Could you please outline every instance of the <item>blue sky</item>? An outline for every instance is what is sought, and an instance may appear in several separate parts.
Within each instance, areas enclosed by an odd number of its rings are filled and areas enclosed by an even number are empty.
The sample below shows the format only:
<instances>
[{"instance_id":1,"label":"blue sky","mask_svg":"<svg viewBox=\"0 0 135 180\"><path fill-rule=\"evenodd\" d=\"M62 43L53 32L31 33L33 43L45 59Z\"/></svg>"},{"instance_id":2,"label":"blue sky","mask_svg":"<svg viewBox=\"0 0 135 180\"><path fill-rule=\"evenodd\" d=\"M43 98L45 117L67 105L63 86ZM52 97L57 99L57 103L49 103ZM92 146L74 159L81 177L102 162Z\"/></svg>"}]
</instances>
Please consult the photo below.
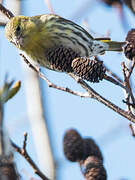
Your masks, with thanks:
<instances>
[{"instance_id":1,"label":"blue sky","mask_svg":"<svg viewBox=\"0 0 135 180\"><path fill-rule=\"evenodd\" d=\"M91 99L85 99L54 89L48 88L45 82L41 80L42 86L44 105L47 116L47 122L53 146L53 151L56 159L55 159L58 164L58 170L57 172L59 180L65 179L63 180L75 179L82 180L84 179L80 171L79 167L76 163L72 163L66 160L63 154L62 144L63 136L66 130L70 128L75 128L80 132L82 136L92 137L99 145L104 156L104 164L107 171L108 177L109 180L119 179L123 177L131 180L135 178L134 166L135 156L134 158L135 141L131 134L130 130L128 126L129 122L124 118L114 112L98 102ZM28 150L33 158L36 160L32 140L27 114L27 110L25 98L25 84L24 75L17 49L8 42L4 36L4 29L0 28L0 33L0 78L0 85L2 85L5 73L8 72L10 79L22 80L22 87L19 93L10 101L5 105L5 123L10 135L15 142L21 144L23 137L23 132L27 131L29 135L29 139ZM109 30L111 34L111 39L121 41L125 39L128 29L124 30L120 22L115 9L108 8L99 3L95 3L95 6L89 5L87 0L76 0L72 1L52 0L52 6L56 14L58 14L66 18L74 20L77 23L83 26L83 21L88 20L90 30L95 32L94 36L104 35ZM125 109L125 105L121 102L124 97L123 90L104 80L98 84L89 84L101 94L121 107ZM22 14L30 16L49 13L48 9L43 0L40 0L33 2L33 0L22 1L23 9ZM75 90L83 91L67 74L54 72L47 70L43 70L46 74L48 78L57 84L63 86L67 86ZM116 53L109 52L105 55L101 57L105 64L113 71L122 77L121 68L120 64L125 59L123 55ZM32 173L31 169L21 157L16 154L17 164L21 170L26 168L28 170ZM130 26L133 28L134 17L128 9L124 8L130 22ZM28 179L23 175L24 180ZM86 2L88 6L84 6ZM86 8L83 13L83 8Z\"/></svg>"}]
</instances>

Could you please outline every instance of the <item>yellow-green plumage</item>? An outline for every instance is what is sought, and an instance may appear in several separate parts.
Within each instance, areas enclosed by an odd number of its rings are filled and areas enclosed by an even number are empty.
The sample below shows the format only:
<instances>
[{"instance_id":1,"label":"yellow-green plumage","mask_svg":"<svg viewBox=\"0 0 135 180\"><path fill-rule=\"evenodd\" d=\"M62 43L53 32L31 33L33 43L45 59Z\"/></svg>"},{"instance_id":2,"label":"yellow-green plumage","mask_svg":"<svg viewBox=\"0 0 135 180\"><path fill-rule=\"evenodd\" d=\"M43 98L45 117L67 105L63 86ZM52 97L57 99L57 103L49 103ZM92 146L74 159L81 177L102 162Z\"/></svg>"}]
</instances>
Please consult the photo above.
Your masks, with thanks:
<instances>
[{"instance_id":1,"label":"yellow-green plumage","mask_svg":"<svg viewBox=\"0 0 135 180\"><path fill-rule=\"evenodd\" d=\"M103 54L104 52L109 50L112 51L121 51L124 43L122 42L107 41L103 39L99 40L94 39L87 31L80 26L74 23L59 16L52 14L44 15L30 17L20 16L13 17L6 26L5 31L6 36L8 40L14 44L18 48L22 50L33 60L37 62L41 65L48 68L55 70L56 66L52 68L51 64L53 58L53 63L55 63L55 59L61 61L68 61L69 58L71 61L78 56L83 57L88 57L95 56L99 54ZM74 58L72 60L70 56L67 60L66 56L66 52ZM59 55L61 51L62 55ZM59 69L56 68L56 70L61 70ZM72 62L69 62L69 66L70 64Z\"/></svg>"}]
</instances>

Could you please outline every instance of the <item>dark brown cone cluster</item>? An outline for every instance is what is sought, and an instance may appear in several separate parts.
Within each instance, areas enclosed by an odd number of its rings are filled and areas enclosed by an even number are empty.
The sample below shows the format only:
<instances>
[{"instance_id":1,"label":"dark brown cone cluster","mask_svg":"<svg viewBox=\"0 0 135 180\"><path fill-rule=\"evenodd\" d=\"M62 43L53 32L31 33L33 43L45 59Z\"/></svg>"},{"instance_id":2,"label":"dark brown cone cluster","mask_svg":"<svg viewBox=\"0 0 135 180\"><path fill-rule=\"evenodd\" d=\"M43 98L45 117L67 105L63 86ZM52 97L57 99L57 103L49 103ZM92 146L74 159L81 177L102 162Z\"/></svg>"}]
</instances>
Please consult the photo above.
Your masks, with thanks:
<instances>
[{"instance_id":1,"label":"dark brown cone cluster","mask_svg":"<svg viewBox=\"0 0 135 180\"><path fill-rule=\"evenodd\" d=\"M86 180L106 180L107 178L106 170L105 169L101 160L94 156L89 156L84 162L82 166L81 167L81 168Z\"/></svg>"},{"instance_id":2,"label":"dark brown cone cluster","mask_svg":"<svg viewBox=\"0 0 135 180\"><path fill-rule=\"evenodd\" d=\"M103 162L103 157L101 152L99 148L93 139L89 138L84 138L83 141L84 150L84 154L83 159L85 160L87 157L92 156L96 157Z\"/></svg>"},{"instance_id":3,"label":"dark brown cone cluster","mask_svg":"<svg viewBox=\"0 0 135 180\"><path fill-rule=\"evenodd\" d=\"M13 164L11 163L12 164L7 163L9 164L4 163L6 164L2 164L0 167L0 179L3 180L1 179L5 180L3 179L8 180L19 180L19 177L17 173L16 174L16 170Z\"/></svg>"},{"instance_id":4,"label":"dark brown cone cluster","mask_svg":"<svg viewBox=\"0 0 135 180\"><path fill-rule=\"evenodd\" d=\"M79 57L81 58L77 58L72 61L72 66L74 73L83 79L94 83L96 82L96 83L100 81L101 80L103 80L106 70L104 66L103 67L103 63L102 61L90 60L89 58L85 58Z\"/></svg>"},{"instance_id":5,"label":"dark brown cone cluster","mask_svg":"<svg viewBox=\"0 0 135 180\"><path fill-rule=\"evenodd\" d=\"M135 29L131 29L128 33L126 38L127 44L124 49L125 56L129 59L132 60L133 58L134 56L135 58Z\"/></svg>"},{"instance_id":6,"label":"dark brown cone cluster","mask_svg":"<svg viewBox=\"0 0 135 180\"><path fill-rule=\"evenodd\" d=\"M79 161L83 159L83 140L78 132L72 129L68 131L67 131L64 137L63 143L64 153L67 159L73 162Z\"/></svg>"},{"instance_id":7,"label":"dark brown cone cluster","mask_svg":"<svg viewBox=\"0 0 135 180\"><path fill-rule=\"evenodd\" d=\"M46 54L46 56L48 60L50 63L51 70L52 69L57 71L66 72L71 72L73 71L71 66L72 60L78 57L80 57L80 55L72 50L71 48L64 48L63 46L59 46L61 47L57 47L49 50L48 51Z\"/></svg>"},{"instance_id":8,"label":"dark brown cone cluster","mask_svg":"<svg viewBox=\"0 0 135 180\"><path fill-rule=\"evenodd\" d=\"M106 171L103 166L103 157L101 152L99 148L92 138L82 138L81 136L76 130L72 129L70 130L68 130L64 136L63 146L64 150L64 153L67 159L73 162L79 162L82 172L86 179L87 180L106 180L107 177L106 172Z\"/></svg>"},{"instance_id":9,"label":"dark brown cone cluster","mask_svg":"<svg viewBox=\"0 0 135 180\"><path fill-rule=\"evenodd\" d=\"M1 155L0 158L0 180L19 180L19 176L17 172L16 166L12 161L12 157L10 156L5 155Z\"/></svg>"}]
</instances>

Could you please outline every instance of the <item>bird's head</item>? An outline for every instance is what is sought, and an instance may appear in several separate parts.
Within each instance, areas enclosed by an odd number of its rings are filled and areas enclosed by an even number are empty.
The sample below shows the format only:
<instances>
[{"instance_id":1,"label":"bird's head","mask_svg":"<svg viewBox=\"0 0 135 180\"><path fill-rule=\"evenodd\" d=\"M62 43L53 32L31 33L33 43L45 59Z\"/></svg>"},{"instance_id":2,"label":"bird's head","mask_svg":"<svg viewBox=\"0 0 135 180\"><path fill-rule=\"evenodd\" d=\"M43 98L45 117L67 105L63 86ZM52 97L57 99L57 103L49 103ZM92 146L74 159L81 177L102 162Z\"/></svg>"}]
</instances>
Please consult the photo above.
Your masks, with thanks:
<instances>
[{"instance_id":1,"label":"bird's head","mask_svg":"<svg viewBox=\"0 0 135 180\"><path fill-rule=\"evenodd\" d=\"M29 44L32 40L32 38L34 33L37 28L35 28L36 24L34 21L32 21L30 17L22 16L16 16L12 18L11 19L7 24L5 28L5 34L6 38L18 48L24 50L28 43Z\"/></svg>"}]
</instances>

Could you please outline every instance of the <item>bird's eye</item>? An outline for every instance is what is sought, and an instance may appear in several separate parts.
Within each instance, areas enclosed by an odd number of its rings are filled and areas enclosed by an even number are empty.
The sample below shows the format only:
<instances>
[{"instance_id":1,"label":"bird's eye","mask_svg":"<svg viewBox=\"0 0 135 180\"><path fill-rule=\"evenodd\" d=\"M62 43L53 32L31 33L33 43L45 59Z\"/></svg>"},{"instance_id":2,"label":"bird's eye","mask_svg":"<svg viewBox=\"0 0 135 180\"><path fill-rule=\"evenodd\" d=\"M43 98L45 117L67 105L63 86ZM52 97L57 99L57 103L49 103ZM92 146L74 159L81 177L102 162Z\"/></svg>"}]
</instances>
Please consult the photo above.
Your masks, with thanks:
<instances>
[{"instance_id":1,"label":"bird's eye","mask_svg":"<svg viewBox=\"0 0 135 180\"><path fill-rule=\"evenodd\" d=\"M16 30L18 33L21 29L20 26L17 26Z\"/></svg>"}]
</instances>

